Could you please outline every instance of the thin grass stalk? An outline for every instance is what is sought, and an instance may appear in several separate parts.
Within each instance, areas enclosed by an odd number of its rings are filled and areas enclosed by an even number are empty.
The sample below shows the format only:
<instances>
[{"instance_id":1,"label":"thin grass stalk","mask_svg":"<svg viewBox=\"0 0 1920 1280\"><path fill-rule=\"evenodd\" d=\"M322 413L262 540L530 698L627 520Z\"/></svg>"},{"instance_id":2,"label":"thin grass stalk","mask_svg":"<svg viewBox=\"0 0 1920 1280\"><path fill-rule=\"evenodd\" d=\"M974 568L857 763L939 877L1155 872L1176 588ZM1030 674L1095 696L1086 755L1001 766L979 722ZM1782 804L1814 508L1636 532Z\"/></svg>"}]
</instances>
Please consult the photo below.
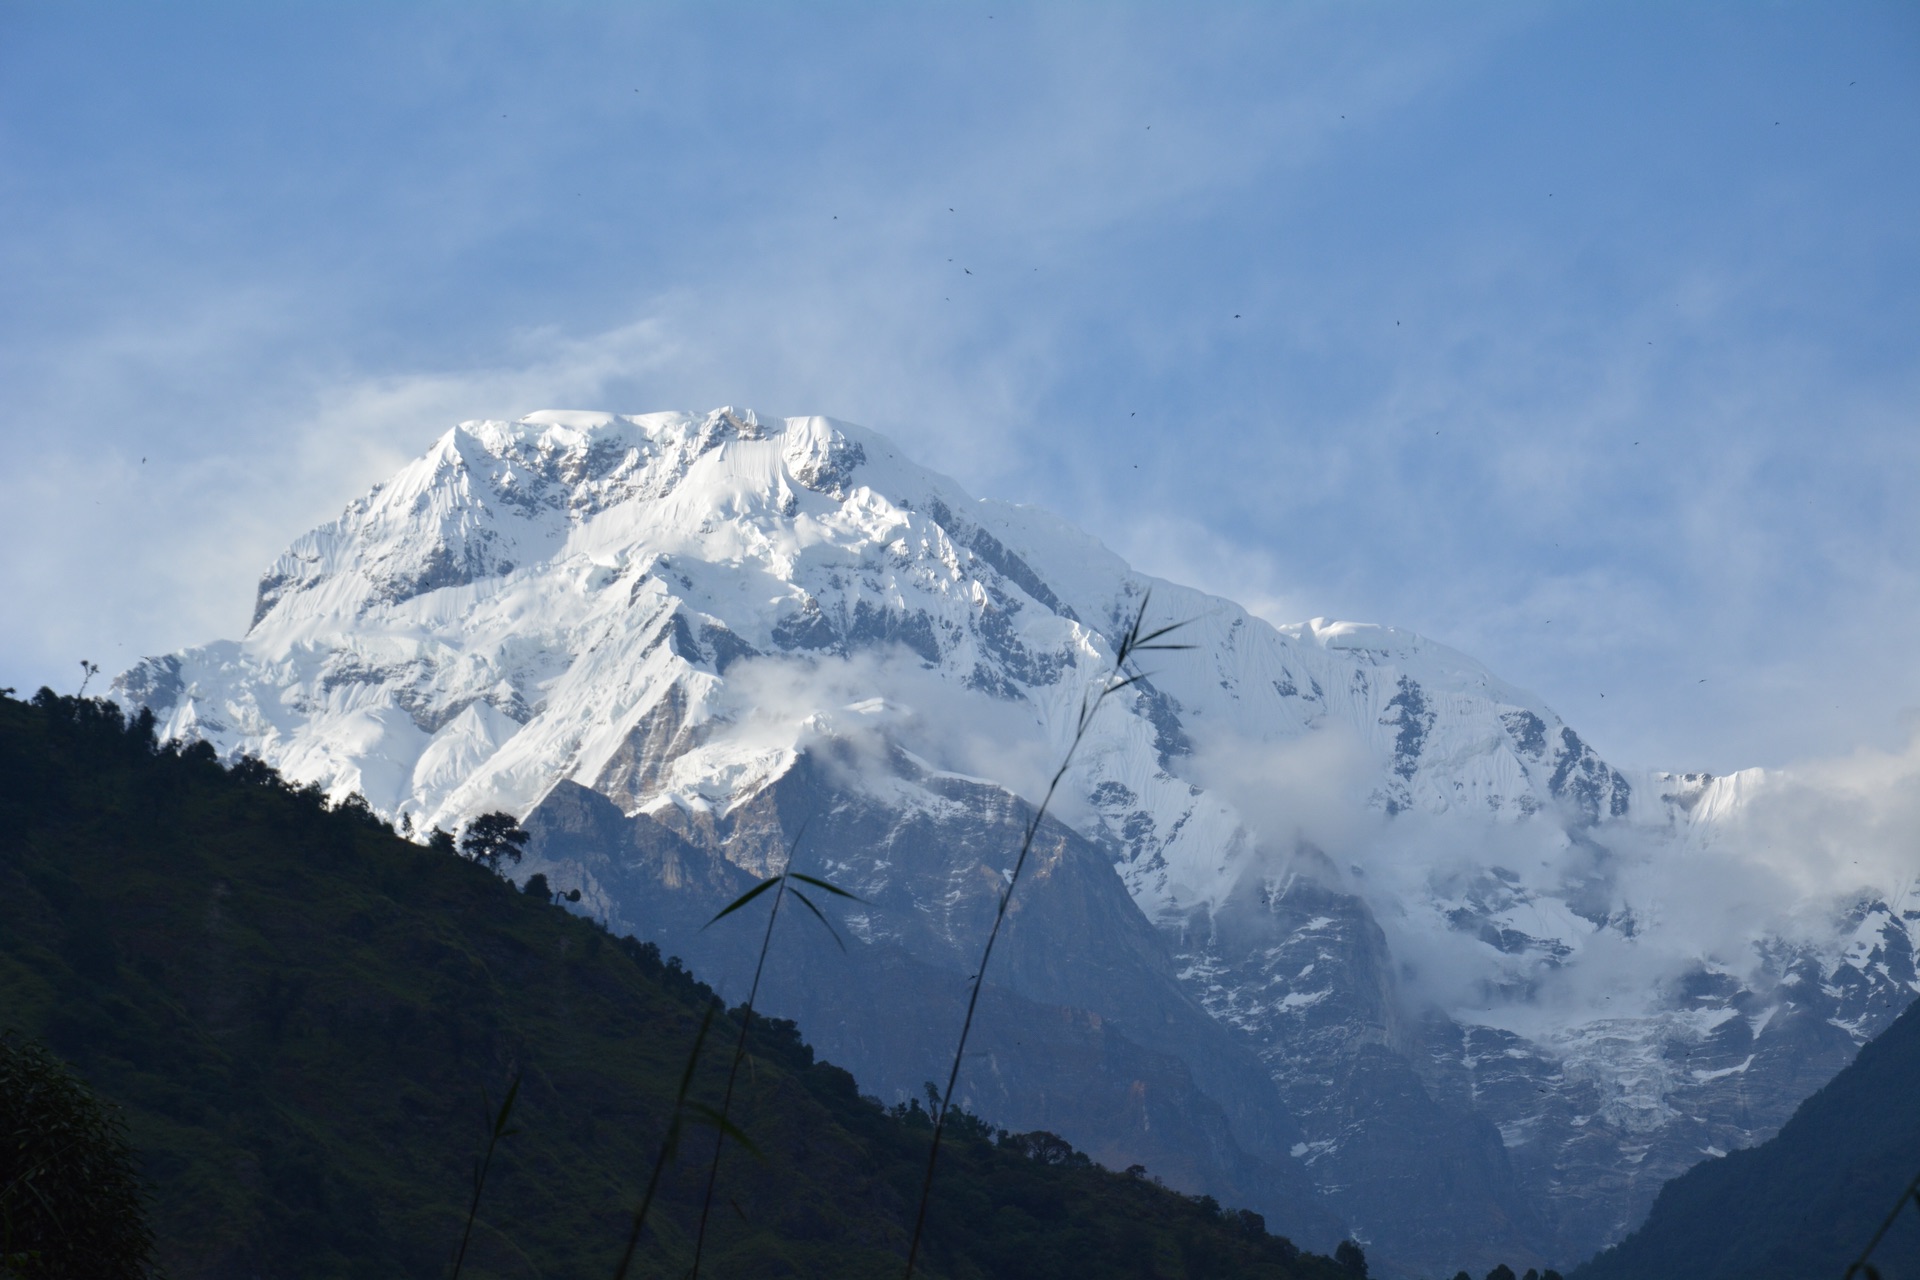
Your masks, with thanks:
<instances>
[{"instance_id":1,"label":"thin grass stalk","mask_svg":"<svg viewBox=\"0 0 1920 1280\"><path fill-rule=\"evenodd\" d=\"M1113 694L1143 678L1143 674L1125 675L1125 666L1137 653L1191 648L1187 645L1159 643L1160 639L1184 624L1179 622L1145 634L1142 630L1151 593L1147 594L1117 647L1112 665L1083 696L1081 710L1070 742L1026 828L1015 864L1001 895L978 969L974 973L963 1023L946 1084L934 1119L932 1140L905 1271L905 1280L912 1280L923 1237L938 1155L984 981L984 976L1024 866L1058 786L1065 777L1099 707Z\"/></svg>"},{"instance_id":2,"label":"thin grass stalk","mask_svg":"<svg viewBox=\"0 0 1920 1280\"><path fill-rule=\"evenodd\" d=\"M729 1118L739 1068L744 1057L760 984L775 924L788 887L788 874L806 828L804 820L788 852L769 913L724 1092L720 1112L723 1123ZM725 1127L716 1127L714 1152L710 1167L698 1226L692 1272L693 1280L698 1280L703 1260L704 1244L726 1133Z\"/></svg>"},{"instance_id":3,"label":"thin grass stalk","mask_svg":"<svg viewBox=\"0 0 1920 1280\"><path fill-rule=\"evenodd\" d=\"M642 1199L636 1210L626 1246L615 1274L615 1280L625 1280L649 1212L658 1190L665 1168L676 1152L687 1106L687 1099L702 1049L720 1005L718 998L709 1002L683 1072L671 1117Z\"/></svg>"},{"instance_id":4,"label":"thin grass stalk","mask_svg":"<svg viewBox=\"0 0 1920 1280\"><path fill-rule=\"evenodd\" d=\"M494 1117L484 1157L475 1168L473 1193L462 1237L453 1261L451 1280L458 1280L469 1244L479 1205L496 1147L501 1140L519 1131L507 1128L521 1082L521 1074L516 1072L510 1082L502 1103Z\"/></svg>"},{"instance_id":5,"label":"thin grass stalk","mask_svg":"<svg viewBox=\"0 0 1920 1280\"><path fill-rule=\"evenodd\" d=\"M1879 1280L1878 1270L1870 1264L1869 1259L1910 1200L1920 1209L1920 1174L1917 1174L1900 1195L1895 1204L1861 1254L1847 1269L1843 1280L1853 1280L1856 1275L1864 1274L1871 1280Z\"/></svg>"}]
</instances>

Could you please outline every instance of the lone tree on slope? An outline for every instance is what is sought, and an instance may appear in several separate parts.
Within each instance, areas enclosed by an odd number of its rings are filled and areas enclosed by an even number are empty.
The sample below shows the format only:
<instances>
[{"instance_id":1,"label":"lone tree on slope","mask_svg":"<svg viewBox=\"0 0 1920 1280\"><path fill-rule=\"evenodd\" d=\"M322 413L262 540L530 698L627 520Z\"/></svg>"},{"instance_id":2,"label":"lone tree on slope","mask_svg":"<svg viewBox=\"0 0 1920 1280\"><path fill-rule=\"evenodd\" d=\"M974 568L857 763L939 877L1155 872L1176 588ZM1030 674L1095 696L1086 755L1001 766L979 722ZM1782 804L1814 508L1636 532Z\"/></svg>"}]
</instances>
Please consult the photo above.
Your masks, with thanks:
<instances>
[{"instance_id":1,"label":"lone tree on slope","mask_svg":"<svg viewBox=\"0 0 1920 1280\"><path fill-rule=\"evenodd\" d=\"M461 838L460 849L464 856L497 872L505 862L517 863L521 860L524 848L530 837L513 816L504 812L493 812L476 818L467 826Z\"/></svg>"}]
</instances>

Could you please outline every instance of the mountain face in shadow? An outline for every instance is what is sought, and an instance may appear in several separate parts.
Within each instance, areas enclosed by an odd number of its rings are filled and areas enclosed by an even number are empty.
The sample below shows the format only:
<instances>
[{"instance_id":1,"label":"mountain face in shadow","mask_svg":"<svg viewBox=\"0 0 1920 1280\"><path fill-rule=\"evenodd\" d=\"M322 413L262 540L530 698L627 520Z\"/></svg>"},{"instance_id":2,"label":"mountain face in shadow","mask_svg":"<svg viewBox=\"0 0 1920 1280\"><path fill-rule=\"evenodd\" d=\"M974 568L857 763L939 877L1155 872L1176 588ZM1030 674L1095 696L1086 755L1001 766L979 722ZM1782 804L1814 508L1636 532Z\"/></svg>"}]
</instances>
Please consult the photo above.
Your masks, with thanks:
<instances>
[{"instance_id":1,"label":"mountain face in shadow","mask_svg":"<svg viewBox=\"0 0 1920 1280\"><path fill-rule=\"evenodd\" d=\"M1647 1220L1635 1233L1576 1272L1574 1280L1797 1280L1812 1276L1841 1276L1866 1246L1920 1169L1920 1009L1910 1008L1832 1080L1804 1102L1771 1140L1700 1165L1663 1187ZM1871 1259L1885 1280L1920 1278L1920 1206L1907 1202Z\"/></svg>"}]
</instances>

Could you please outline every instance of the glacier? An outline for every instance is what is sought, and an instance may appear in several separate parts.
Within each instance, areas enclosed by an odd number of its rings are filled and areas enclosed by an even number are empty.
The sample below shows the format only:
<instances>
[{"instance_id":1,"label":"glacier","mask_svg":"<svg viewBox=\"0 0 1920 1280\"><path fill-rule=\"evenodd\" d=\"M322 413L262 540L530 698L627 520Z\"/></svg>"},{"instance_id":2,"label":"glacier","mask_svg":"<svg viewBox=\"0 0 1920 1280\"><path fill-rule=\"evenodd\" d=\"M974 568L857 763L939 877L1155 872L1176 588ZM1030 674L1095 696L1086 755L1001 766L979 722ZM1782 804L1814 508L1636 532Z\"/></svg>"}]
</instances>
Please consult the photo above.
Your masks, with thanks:
<instances>
[{"instance_id":1,"label":"glacier","mask_svg":"<svg viewBox=\"0 0 1920 1280\"><path fill-rule=\"evenodd\" d=\"M1386 1276L1508 1263L1567 1266L1633 1228L1663 1181L1700 1160L1761 1141L1920 990L1913 957L1920 911L1912 872L1782 887L1779 851L1757 858L1742 826L1780 779L1758 769L1724 777L1614 767L1542 701L1446 646L1395 627L1323 619L1275 626L1227 600L1137 572L1097 541L1043 510L974 498L870 431L817 416L773 420L728 407L702 414L563 412L463 423L333 521L297 539L265 572L245 636L142 661L114 681L114 697L155 711L161 734L259 758L422 834L497 809L519 814L536 836L526 864L611 926L660 937L709 973L732 973L740 955L697 926L726 895L777 869L804 827L808 857L869 904L840 915L851 955L785 938L771 1002L874 1091L907 1095L932 1074L1013 846L1121 629L1143 606L1190 648L1152 655L1143 679L1104 705L1056 802L1003 971L988 973L993 1013L964 1097L1002 1122L1050 1125L1110 1164L1141 1158L1170 1182L1251 1203L1311 1243L1353 1234Z\"/></svg>"}]
</instances>

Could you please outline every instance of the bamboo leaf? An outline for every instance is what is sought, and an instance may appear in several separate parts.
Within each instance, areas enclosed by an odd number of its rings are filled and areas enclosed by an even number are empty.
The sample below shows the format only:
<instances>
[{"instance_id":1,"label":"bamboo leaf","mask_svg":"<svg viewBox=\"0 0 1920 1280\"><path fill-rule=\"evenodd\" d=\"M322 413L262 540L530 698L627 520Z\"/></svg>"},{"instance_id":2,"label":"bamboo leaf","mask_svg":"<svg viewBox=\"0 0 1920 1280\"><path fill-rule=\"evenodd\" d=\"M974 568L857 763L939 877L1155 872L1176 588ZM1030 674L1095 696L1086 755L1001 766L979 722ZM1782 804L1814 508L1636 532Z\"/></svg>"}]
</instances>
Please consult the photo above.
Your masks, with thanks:
<instances>
[{"instance_id":1,"label":"bamboo leaf","mask_svg":"<svg viewBox=\"0 0 1920 1280\"><path fill-rule=\"evenodd\" d=\"M744 907L761 894L776 886L782 877L776 876L760 882L712 917L702 928L703 930L728 915Z\"/></svg>"},{"instance_id":2,"label":"bamboo leaf","mask_svg":"<svg viewBox=\"0 0 1920 1280\"><path fill-rule=\"evenodd\" d=\"M795 889L791 892L799 902L812 912L828 931L842 951L846 950L845 945L838 932L818 907L799 890Z\"/></svg>"},{"instance_id":3,"label":"bamboo leaf","mask_svg":"<svg viewBox=\"0 0 1920 1280\"><path fill-rule=\"evenodd\" d=\"M700 1103L688 1103L688 1110L707 1125L728 1137L757 1157L764 1158L758 1147L748 1135L716 1108Z\"/></svg>"},{"instance_id":4,"label":"bamboo leaf","mask_svg":"<svg viewBox=\"0 0 1920 1280\"><path fill-rule=\"evenodd\" d=\"M824 880L798 872L789 872L788 874L794 879L846 899L858 902L865 902L865 900Z\"/></svg>"},{"instance_id":5,"label":"bamboo leaf","mask_svg":"<svg viewBox=\"0 0 1920 1280\"><path fill-rule=\"evenodd\" d=\"M1144 635L1138 636L1133 647L1136 651L1157 641L1161 638L1187 626L1190 620L1183 620L1166 625ZM1185 645L1181 647L1191 648L1196 647L1192 645Z\"/></svg>"},{"instance_id":6,"label":"bamboo leaf","mask_svg":"<svg viewBox=\"0 0 1920 1280\"><path fill-rule=\"evenodd\" d=\"M496 1137L505 1137L517 1132L506 1128L513 1109L521 1083L521 1078L517 1073L511 1082L494 1123L493 1132Z\"/></svg>"}]
</instances>

